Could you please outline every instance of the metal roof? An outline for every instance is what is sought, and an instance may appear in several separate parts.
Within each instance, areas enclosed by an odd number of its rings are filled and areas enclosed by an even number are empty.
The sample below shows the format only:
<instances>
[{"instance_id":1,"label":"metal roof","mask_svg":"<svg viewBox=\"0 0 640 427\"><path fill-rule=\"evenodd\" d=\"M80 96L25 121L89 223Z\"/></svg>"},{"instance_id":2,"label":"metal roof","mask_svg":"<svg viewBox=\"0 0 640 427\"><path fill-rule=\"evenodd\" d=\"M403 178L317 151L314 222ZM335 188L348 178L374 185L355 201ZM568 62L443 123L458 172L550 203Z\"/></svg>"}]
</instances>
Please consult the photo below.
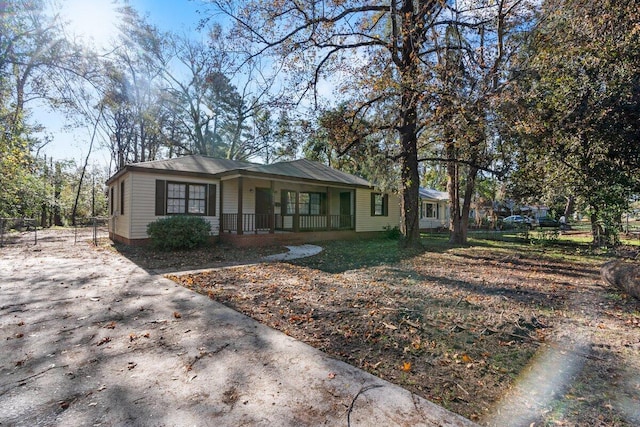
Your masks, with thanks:
<instances>
[{"instance_id":1,"label":"metal roof","mask_svg":"<svg viewBox=\"0 0 640 427\"><path fill-rule=\"evenodd\" d=\"M170 171L185 171L201 173L216 174L223 173L230 170L237 169L241 169L253 165L252 163L225 159L219 159L198 155L191 155L169 159L137 163L128 166L135 168L140 168Z\"/></svg>"},{"instance_id":2,"label":"metal roof","mask_svg":"<svg viewBox=\"0 0 640 427\"><path fill-rule=\"evenodd\" d=\"M299 178L309 180L347 184L370 187L372 186L367 180L329 167L323 164L305 159L277 163L266 165L255 165L245 168L247 172L281 176L291 178Z\"/></svg>"},{"instance_id":3,"label":"metal roof","mask_svg":"<svg viewBox=\"0 0 640 427\"><path fill-rule=\"evenodd\" d=\"M449 196L447 192L443 192L432 189L420 187L419 190L419 196L425 199L442 201L449 200Z\"/></svg>"},{"instance_id":4,"label":"metal roof","mask_svg":"<svg viewBox=\"0 0 640 427\"><path fill-rule=\"evenodd\" d=\"M128 171L172 173L186 175L208 175L219 178L227 175L262 176L277 177L353 185L357 186L372 187L371 183L360 177L336 170L320 163L304 159L277 163L267 165L224 159L219 159L198 155L190 155L170 159L136 163L127 166L112 176L107 182L108 184Z\"/></svg>"}]
</instances>

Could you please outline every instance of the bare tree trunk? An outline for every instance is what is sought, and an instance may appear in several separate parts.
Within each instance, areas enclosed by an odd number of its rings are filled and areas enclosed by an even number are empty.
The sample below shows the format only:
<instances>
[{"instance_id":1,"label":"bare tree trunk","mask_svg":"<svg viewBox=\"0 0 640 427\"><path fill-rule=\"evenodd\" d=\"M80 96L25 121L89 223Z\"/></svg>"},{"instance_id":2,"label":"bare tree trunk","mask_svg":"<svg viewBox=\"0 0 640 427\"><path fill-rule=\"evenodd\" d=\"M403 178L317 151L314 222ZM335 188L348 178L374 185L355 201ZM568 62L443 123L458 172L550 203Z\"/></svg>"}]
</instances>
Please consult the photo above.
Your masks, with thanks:
<instances>
[{"instance_id":1,"label":"bare tree trunk","mask_svg":"<svg viewBox=\"0 0 640 427\"><path fill-rule=\"evenodd\" d=\"M53 219L53 225L58 226L63 226L62 217L60 209L60 200L62 188L62 168L60 163L56 161L55 165L54 186L54 196Z\"/></svg>"},{"instance_id":2,"label":"bare tree trunk","mask_svg":"<svg viewBox=\"0 0 640 427\"><path fill-rule=\"evenodd\" d=\"M565 218L568 218L573 214L575 201L573 195L569 195L566 199L566 203L564 213Z\"/></svg>"},{"instance_id":3,"label":"bare tree trunk","mask_svg":"<svg viewBox=\"0 0 640 427\"><path fill-rule=\"evenodd\" d=\"M461 209L458 196L458 180L457 171L454 170L448 177L447 188L451 202L450 203L450 220L449 229L450 235L449 242L452 244L459 244L462 240L462 226L460 220L461 215L460 214ZM447 168L457 169L457 165L455 164Z\"/></svg>"},{"instance_id":4,"label":"bare tree trunk","mask_svg":"<svg viewBox=\"0 0 640 427\"><path fill-rule=\"evenodd\" d=\"M93 145L96 134L99 121L103 111L103 103L95 122L91 140L90 143L88 152L84 162L80 178L72 211L72 225L76 226L76 219L77 209L83 181L88 163L92 150Z\"/></svg>"},{"instance_id":5,"label":"bare tree trunk","mask_svg":"<svg viewBox=\"0 0 640 427\"><path fill-rule=\"evenodd\" d=\"M466 178L465 190L462 207L462 210L460 218L460 234L459 232L460 241L455 242L459 244L466 244L467 242L471 202L472 200L478 168L476 167L469 167Z\"/></svg>"},{"instance_id":6,"label":"bare tree trunk","mask_svg":"<svg viewBox=\"0 0 640 427\"><path fill-rule=\"evenodd\" d=\"M592 207L592 212L590 216L591 227L592 239L592 245L597 247L602 246L602 242L604 231L601 226L598 222L598 217L596 209Z\"/></svg>"},{"instance_id":7,"label":"bare tree trunk","mask_svg":"<svg viewBox=\"0 0 640 427\"><path fill-rule=\"evenodd\" d=\"M448 161L446 166L447 170L447 191L449 195L450 203L450 222L449 226L450 236L449 242L452 244L459 244L464 242L465 238L463 230L463 225L461 221L462 215L462 208L460 204L459 165L456 161L457 154L452 135L446 135L445 154Z\"/></svg>"},{"instance_id":8,"label":"bare tree trunk","mask_svg":"<svg viewBox=\"0 0 640 427\"><path fill-rule=\"evenodd\" d=\"M416 129L417 125L417 109L415 102L414 94L407 91L402 96L403 113L402 116L402 125L400 128L400 135L402 151L401 162L402 195L401 202L402 221L401 230L404 236L403 243L403 247L412 247L421 246L420 240L419 219L419 177L418 168L417 135Z\"/></svg>"},{"instance_id":9,"label":"bare tree trunk","mask_svg":"<svg viewBox=\"0 0 640 427\"><path fill-rule=\"evenodd\" d=\"M401 161L402 192L401 203L401 210L404 216L401 226L401 230L404 236L403 243L403 247L411 247L420 246L419 214L418 210L419 188L419 178L417 166L417 151L415 135L402 135L403 145L406 151Z\"/></svg>"}]
</instances>

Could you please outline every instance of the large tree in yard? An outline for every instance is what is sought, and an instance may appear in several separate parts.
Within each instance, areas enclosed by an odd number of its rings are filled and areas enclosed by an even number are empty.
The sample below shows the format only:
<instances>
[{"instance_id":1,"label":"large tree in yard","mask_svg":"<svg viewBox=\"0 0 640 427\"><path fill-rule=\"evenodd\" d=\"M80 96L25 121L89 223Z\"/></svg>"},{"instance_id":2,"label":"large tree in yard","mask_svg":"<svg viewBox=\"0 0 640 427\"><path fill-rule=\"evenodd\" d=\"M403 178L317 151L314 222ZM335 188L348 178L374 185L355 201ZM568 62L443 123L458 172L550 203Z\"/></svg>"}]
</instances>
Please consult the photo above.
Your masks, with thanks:
<instances>
[{"instance_id":1,"label":"large tree in yard","mask_svg":"<svg viewBox=\"0 0 640 427\"><path fill-rule=\"evenodd\" d=\"M461 145L479 147L465 151L448 149L436 159L449 164L451 173L462 165L472 165L465 188L473 188L476 171L486 167L484 153L490 97L499 90L503 68L511 52L506 36L523 21L514 24L512 17L521 13L528 1L456 2L437 0L315 0L303 2L292 0L277 1L255 0L240 6L235 2L211 0L217 12L223 12L234 20L237 34L250 42L253 57L271 54L287 75L286 86L302 100L307 94L315 102L324 100L333 105L345 105L344 121L353 127L332 141L339 155L377 145L374 152L383 152L396 166L400 181L402 222L401 227L405 246L420 245L418 197L421 143L425 129L432 129L445 118L474 118L466 128L441 126L449 135L449 149ZM460 57L461 62L446 65L466 69L464 79L443 81L439 68L446 48ZM448 104L446 114L441 107L448 101L451 85L465 84L452 90L465 101ZM456 216L455 230L466 225L463 213ZM464 241L466 233L455 231L453 242ZM331 94L322 92L329 86L334 90ZM446 35L454 33L456 37L448 40Z\"/></svg>"},{"instance_id":2,"label":"large tree in yard","mask_svg":"<svg viewBox=\"0 0 640 427\"><path fill-rule=\"evenodd\" d=\"M251 41L253 57L272 53L289 78L286 84L301 100L308 94L317 102L321 86L330 81L334 88L334 96L349 100L350 108L345 117L356 123L371 123L366 133L379 135L378 141L394 141L395 149L390 155L397 160L401 181L401 210L403 215L401 227L406 246L419 245L418 189L419 185L417 140L422 129L421 119L430 107L428 83L432 76L433 30L444 23L440 22L441 12L448 7L445 2L435 0L427 1L394 0L386 1L312 1L302 2L287 0L275 2L258 0L239 5L235 2L211 1L217 11L225 13L235 21L237 34ZM340 141L340 152L347 152L365 141L364 135L358 135L351 140Z\"/></svg>"},{"instance_id":3,"label":"large tree in yard","mask_svg":"<svg viewBox=\"0 0 640 427\"><path fill-rule=\"evenodd\" d=\"M457 2L457 8L450 9L451 20L437 40L437 61L434 68L435 108L431 134L436 143L431 146L425 145L424 160L444 163L447 173L447 189L450 200L450 242L456 244L466 244L472 200L476 193L476 181L481 173L489 175L503 172L507 166L503 160L504 146L500 133L495 110L510 83L509 73L514 58L535 22L533 18L536 2L525 0L502 0L493 2Z\"/></svg>"}]
</instances>

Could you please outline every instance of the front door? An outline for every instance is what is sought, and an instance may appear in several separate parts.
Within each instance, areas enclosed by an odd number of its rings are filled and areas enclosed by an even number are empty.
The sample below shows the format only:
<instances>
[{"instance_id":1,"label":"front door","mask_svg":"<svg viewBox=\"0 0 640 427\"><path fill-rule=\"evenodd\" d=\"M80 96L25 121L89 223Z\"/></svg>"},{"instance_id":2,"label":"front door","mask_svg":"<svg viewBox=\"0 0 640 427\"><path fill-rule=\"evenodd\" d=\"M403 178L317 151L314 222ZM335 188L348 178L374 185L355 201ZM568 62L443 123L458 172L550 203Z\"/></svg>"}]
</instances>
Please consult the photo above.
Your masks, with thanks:
<instances>
[{"instance_id":1,"label":"front door","mask_svg":"<svg viewBox=\"0 0 640 427\"><path fill-rule=\"evenodd\" d=\"M255 222L256 226L256 230L268 230L271 228L272 214L272 209L271 190L268 188L256 188L255 207L255 211L256 217Z\"/></svg>"},{"instance_id":2,"label":"front door","mask_svg":"<svg viewBox=\"0 0 640 427\"><path fill-rule=\"evenodd\" d=\"M353 228L352 224L351 207L351 192L340 192L340 228Z\"/></svg>"}]
</instances>

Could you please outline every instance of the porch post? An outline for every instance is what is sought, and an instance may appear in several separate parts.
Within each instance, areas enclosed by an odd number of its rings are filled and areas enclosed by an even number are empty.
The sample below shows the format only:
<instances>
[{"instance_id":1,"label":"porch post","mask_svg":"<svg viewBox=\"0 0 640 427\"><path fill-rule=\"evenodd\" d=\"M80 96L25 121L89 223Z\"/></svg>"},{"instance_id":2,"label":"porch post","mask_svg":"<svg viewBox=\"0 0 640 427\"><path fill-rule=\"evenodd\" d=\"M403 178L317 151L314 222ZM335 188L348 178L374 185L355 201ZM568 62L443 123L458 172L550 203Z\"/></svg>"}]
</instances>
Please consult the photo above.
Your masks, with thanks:
<instances>
[{"instance_id":1,"label":"porch post","mask_svg":"<svg viewBox=\"0 0 640 427\"><path fill-rule=\"evenodd\" d=\"M269 227L270 225L269 233L271 234L275 233L275 184L273 180L270 183L270 199L269 222Z\"/></svg>"},{"instance_id":2,"label":"porch post","mask_svg":"<svg viewBox=\"0 0 640 427\"><path fill-rule=\"evenodd\" d=\"M331 214L330 216L331 211L330 206L331 208L330 201L331 200L330 193L330 189L328 186L326 189L326 218L326 227L327 231L331 230L332 229L331 220Z\"/></svg>"},{"instance_id":3,"label":"porch post","mask_svg":"<svg viewBox=\"0 0 640 427\"><path fill-rule=\"evenodd\" d=\"M357 231L356 216L357 218L357 202L356 204L357 196L357 188L354 188L351 193L352 193L351 199L350 201L350 211L352 212L351 217L352 218L351 223L351 228L355 231ZM353 210L351 210L352 206Z\"/></svg>"},{"instance_id":4,"label":"porch post","mask_svg":"<svg viewBox=\"0 0 640 427\"><path fill-rule=\"evenodd\" d=\"M295 193L295 202L296 200L295 207L295 211L293 221L293 231L295 232L299 232L299 221L300 217L299 210L299 193L297 190Z\"/></svg>"},{"instance_id":5,"label":"porch post","mask_svg":"<svg viewBox=\"0 0 640 427\"><path fill-rule=\"evenodd\" d=\"M237 204L238 202L237 211L237 234L242 236L243 232L243 178L242 176L238 178L238 199Z\"/></svg>"},{"instance_id":6,"label":"porch post","mask_svg":"<svg viewBox=\"0 0 640 427\"><path fill-rule=\"evenodd\" d=\"M223 198L223 182L221 179L219 182L219 192L217 196L218 196L219 202L218 207L219 205L219 234L223 234L221 233L224 232L224 226L226 225L224 221Z\"/></svg>"}]
</instances>

